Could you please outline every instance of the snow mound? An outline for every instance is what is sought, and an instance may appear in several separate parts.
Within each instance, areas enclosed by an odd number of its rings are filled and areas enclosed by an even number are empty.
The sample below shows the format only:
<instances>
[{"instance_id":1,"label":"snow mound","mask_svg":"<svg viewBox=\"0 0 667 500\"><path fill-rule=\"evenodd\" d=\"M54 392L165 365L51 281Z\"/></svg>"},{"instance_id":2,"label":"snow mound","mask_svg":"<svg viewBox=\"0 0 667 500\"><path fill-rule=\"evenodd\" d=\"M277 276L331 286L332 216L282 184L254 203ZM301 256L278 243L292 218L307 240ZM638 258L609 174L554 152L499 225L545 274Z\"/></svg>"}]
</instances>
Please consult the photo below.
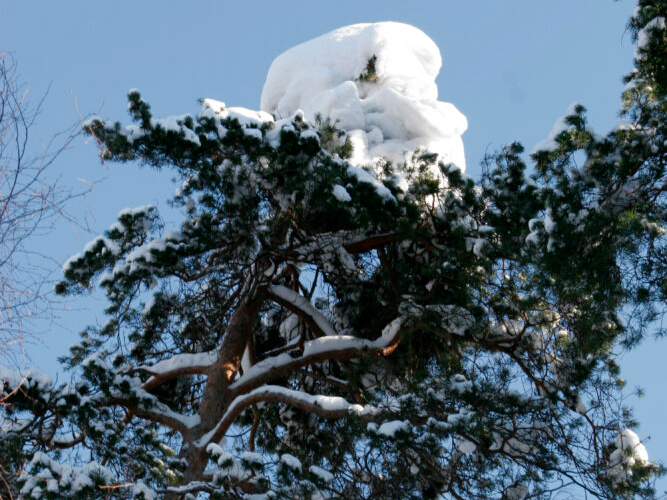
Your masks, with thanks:
<instances>
[{"instance_id":1,"label":"snow mound","mask_svg":"<svg viewBox=\"0 0 667 500\"><path fill-rule=\"evenodd\" d=\"M636 464L643 465L649 464L649 457L646 449L635 432L629 429L625 429L617 435L614 444L614 450L608 458L608 466L607 475L615 485L621 485L627 483L628 476L632 476L632 469Z\"/></svg>"},{"instance_id":2,"label":"snow mound","mask_svg":"<svg viewBox=\"0 0 667 500\"><path fill-rule=\"evenodd\" d=\"M392 21L346 26L291 48L276 58L270 67L261 97L261 110L274 115L277 119L288 118L301 109L307 121L314 121L318 116L329 119L346 132L354 147L351 163L361 166L371 166L383 158L397 165L410 160L414 151L420 149L438 154L441 161L457 165L462 171L466 168L461 134L467 129L467 119L452 104L436 100L438 92L435 80L442 63L440 52L434 42L420 30L412 26Z\"/></svg>"}]
</instances>

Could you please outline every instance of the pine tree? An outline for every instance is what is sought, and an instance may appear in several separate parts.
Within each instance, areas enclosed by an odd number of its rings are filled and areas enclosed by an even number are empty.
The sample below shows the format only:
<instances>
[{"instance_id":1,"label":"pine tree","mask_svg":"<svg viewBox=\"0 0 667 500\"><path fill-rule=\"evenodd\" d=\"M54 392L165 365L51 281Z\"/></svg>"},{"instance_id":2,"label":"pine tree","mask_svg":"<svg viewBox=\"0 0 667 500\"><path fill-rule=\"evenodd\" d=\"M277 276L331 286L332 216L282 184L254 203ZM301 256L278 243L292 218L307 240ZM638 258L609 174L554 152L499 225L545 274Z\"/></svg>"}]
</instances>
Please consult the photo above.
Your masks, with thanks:
<instances>
[{"instance_id":1,"label":"pine tree","mask_svg":"<svg viewBox=\"0 0 667 500\"><path fill-rule=\"evenodd\" d=\"M92 119L84 127L99 143L102 159L172 169L181 183L173 200L186 214L179 231L165 232L154 206L121 211L117 222L65 265L65 280L56 287L59 294L85 293L96 283L108 295L107 323L84 331L64 362L79 376L77 383L57 386L41 372L0 371L5 402L0 455L19 468L22 457L31 460L17 487L25 498L414 499L547 498L571 486L599 498L652 498L651 482L663 469L648 460L620 398L616 350L636 344L662 312L667 297L665 231L667 4L662 0L642 0L629 26L638 42L635 70L628 76L622 113L627 123L601 138L589 130L583 105L573 107L549 145L531 155L534 173L529 174L518 142L490 159L478 183L428 153L418 153L404 168L411 182L407 191L396 183L390 163L382 175L350 166L344 132L329 122L308 123L298 114L277 124L258 113L252 116L205 104L201 115L155 119L138 90L128 93L133 126Z\"/></svg>"}]
</instances>

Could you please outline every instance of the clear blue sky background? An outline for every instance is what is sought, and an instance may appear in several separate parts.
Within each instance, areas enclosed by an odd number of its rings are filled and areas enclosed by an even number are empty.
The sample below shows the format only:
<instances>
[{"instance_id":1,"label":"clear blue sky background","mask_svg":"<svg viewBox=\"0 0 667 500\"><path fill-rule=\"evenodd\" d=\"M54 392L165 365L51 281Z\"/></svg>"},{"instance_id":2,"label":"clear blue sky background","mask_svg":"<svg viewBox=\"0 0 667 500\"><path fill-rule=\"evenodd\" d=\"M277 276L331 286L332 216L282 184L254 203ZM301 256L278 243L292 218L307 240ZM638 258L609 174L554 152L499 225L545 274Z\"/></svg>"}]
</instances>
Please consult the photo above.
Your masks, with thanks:
<instances>
[{"instance_id":1,"label":"clear blue sky background","mask_svg":"<svg viewBox=\"0 0 667 500\"><path fill-rule=\"evenodd\" d=\"M520 140L529 150L548 134L554 122L574 100L588 107L590 120L598 132L606 132L616 121L623 76L631 68L633 47L625 25L635 5L632 1L590 0L477 0L287 1L196 0L191 2L126 0L77 2L0 0L0 50L12 51L19 64L19 70L35 101L51 86L35 136L38 146L55 132L78 120L77 108L84 115L92 113L127 121L126 91L134 86L140 89L157 116L198 112L198 98L210 97L225 101L229 105L257 108L267 69L276 55L298 43L349 23L389 20L411 23L426 32L441 49L444 65L438 80L440 99L454 103L468 118L469 128L464 137L469 174L478 178L480 161L486 151L492 152L511 141ZM174 192L167 175L129 165L100 165L93 144L80 141L56 163L57 174L65 185L76 187L83 179L100 181L84 203L71 208L87 215L96 231L105 230L123 207L154 203L164 210L166 222L176 219L164 202ZM647 390L645 398L631 401L641 422L639 430L652 458L667 461L665 362L667 344L651 341L623 358L622 368L631 388L638 384ZM55 357L65 352L79 330L99 316L102 300L68 301L72 311L60 314L59 322L45 331L44 346L32 348L36 362L52 371L56 369ZM39 244L60 262L79 250L92 236L65 228ZM664 480L658 491L667 489Z\"/></svg>"}]
</instances>

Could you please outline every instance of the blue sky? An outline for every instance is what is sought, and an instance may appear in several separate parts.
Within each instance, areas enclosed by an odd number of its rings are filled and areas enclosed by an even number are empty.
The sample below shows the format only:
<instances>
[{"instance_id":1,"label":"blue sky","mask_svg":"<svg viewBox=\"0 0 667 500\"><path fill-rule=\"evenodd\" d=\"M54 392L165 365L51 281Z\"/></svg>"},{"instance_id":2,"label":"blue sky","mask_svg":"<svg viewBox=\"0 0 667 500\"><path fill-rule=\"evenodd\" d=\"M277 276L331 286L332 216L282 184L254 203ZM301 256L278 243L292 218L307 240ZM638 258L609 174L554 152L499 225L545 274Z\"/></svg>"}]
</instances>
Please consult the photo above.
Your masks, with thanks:
<instances>
[{"instance_id":1,"label":"blue sky","mask_svg":"<svg viewBox=\"0 0 667 500\"><path fill-rule=\"evenodd\" d=\"M615 124L622 86L621 77L631 69L633 46L625 24L635 5L631 1L527 0L338 1L334 2L210 0L190 1L109 1L71 2L0 0L0 50L12 51L34 102L51 86L38 127L34 129L37 147L55 132L77 121L79 112L127 121L126 91L137 86L159 116L198 112L198 98L212 97L230 105L257 108L268 66L277 55L294 45L341 26L353 23L390 20L413 24L430 36L440 48L444 63L438 81L441 100L452 102L468 117L469 127L463 137L470 176L477 177L482 156L513 140L520 140L530 151L574 100L586 105L594 129L603 133ZM54 172L66 186L83 186L80 179L99 180L86 202L71 208L84 213L97 231L105 230L122 207L153 203L166 210L165 200L174 192L168 175L128 165L100 165L93 143L81 141L59 159ZM667 343L650 341L623 358L622 368L630 388L638 384L647 390L645 398L631 401L641 422L638 434L646 440L650 456L667 462L667 438L663 424L667 406L664 386ZM35 359L49 369L55 369L54 356L64 353L78 331L98 316L102 301L70 301L58 321L45 332L44 347L34 347ZM41 244L60 262L81 248L93 236L66 227ZM175 215L165 212L167 222Z\"/></svg>"}]
</instances>

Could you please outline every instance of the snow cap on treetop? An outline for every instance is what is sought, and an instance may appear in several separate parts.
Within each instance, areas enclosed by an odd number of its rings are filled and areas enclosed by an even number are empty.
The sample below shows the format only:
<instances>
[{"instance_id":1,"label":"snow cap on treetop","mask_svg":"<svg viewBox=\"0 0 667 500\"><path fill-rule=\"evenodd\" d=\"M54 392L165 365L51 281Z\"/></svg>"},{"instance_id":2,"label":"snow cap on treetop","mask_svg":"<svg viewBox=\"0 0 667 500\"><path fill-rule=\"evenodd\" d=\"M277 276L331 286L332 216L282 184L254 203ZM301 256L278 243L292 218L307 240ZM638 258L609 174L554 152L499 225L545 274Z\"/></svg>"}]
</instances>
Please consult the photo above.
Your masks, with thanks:
<instances>
[{"instance_id":1,"label":"snow cap on treetop","mask_svg":"<svg viewBox=\"0 0 667 500\"><path fill-rule=\"evenodd\" d=\"M291 48L276 58L270 67L261 97L261 109L280 118L288 118L298 110L303 110L306 119L312 121L319 115L336 123L337 127L346 131L354 147L352 164L369 164L382 157L400 165L418 148L439 154L442 162L455 164L462 170L466 169L461 134L467 129L467 120L452 104L436 100L438 92L435 79L443 62L438 48L428 36L413 26L394 21L346 26Z\"/></svg>"}]
</instances>

